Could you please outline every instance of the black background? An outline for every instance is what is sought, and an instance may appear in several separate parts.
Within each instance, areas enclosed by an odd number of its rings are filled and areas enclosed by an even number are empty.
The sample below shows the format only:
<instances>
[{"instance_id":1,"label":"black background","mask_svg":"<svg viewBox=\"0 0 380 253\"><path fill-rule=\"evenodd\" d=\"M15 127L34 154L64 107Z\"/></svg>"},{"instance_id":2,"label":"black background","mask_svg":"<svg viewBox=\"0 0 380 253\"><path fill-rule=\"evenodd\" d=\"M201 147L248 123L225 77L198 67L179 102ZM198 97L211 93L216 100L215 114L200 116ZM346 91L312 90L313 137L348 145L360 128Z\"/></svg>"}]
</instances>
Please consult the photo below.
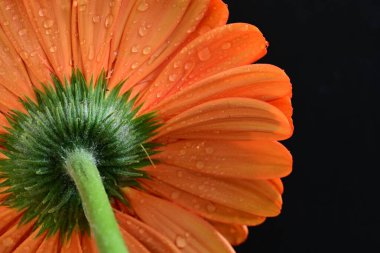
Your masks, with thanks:
<instances>
[{"instance_id":1,"label":"black background","mask_svg":"<svg viewBox=\"0 0 380 253\"><path fill-rule=\"evenodd\" d=\"M380 84L379 80L380 66L379 62L380 42L376 35L380 35L380 1L363 0L359 1L341 0L261 0L232 0L224 2L229 4L230 16L229 22L244 22L256 25L263 33L270 44L268 54L260 62L271 63L285 69L292 81L295 130L294 136L285 143L294 156L294 172L284 180L285 186L283 213L278 217L269 219L262 225L250 229L249 240L237 248L238 253L259 253L284 252L288 253L351 252L380 252L380 183L376 173L379 169L380 149L378 145L380 126Z\"/></svg>"}]
</instances>

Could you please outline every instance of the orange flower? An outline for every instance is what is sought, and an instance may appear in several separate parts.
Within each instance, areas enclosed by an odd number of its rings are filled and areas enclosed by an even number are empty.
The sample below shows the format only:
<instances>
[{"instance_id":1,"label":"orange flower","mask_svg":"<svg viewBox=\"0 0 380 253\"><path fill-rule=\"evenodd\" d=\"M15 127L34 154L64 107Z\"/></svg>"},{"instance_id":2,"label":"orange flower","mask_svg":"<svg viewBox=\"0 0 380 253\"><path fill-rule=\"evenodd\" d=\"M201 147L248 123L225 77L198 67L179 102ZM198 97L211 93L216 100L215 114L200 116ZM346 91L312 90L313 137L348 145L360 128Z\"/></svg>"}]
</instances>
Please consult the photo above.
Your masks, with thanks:
<instances>
[{"instance_id":1,"label":"orange flower","mask_svg":"<svg viewBox=\"0 0 380 253\"><path fill-rule=\"evenodd\" d=\"M77 0L39 0L5 0L0 2L0 133L3 137L16 132L15 122L22 119L11 110L33 117L25 103L27 97L31 103L41 104L38 93L49 94L44 86L52 83L52 74L62 81L72 76L74 69L79 69L89 83L92 78L101 82L104 70L108 84L107 91L120 88L119 82L124 81L120 93L130 91L138 117L156 112L155 120L160 121L160 128L153 128L140 145L152 165L142 165L131 172L141 171L141 176L131 176L135 184L118 185L129 206L106 190L114 200L112 206L123 238L131 253L155 252L192 252L211 253L234 252L232 245L238 245L246 239L248 232L247 226L259 225L268 217L276 216L281 212L283 186L280 179L291 172L292 160L290 153L279 141L289 138L293 132L290 80L281 69L269 64L251 64L266 54L267 43L259 30L250 24L226 24L228 13L226 5L220 0ZM26 224L19 226L20 221L30 207L10 205L10 196L14 195L12 201L21 201L12 182L18 182L0 162L0 181L4 190L0 197L0 252L97 252L95 239L76 226L66 242L60 229L51 234L49 229L39 230L45 223L39 223L39 213L33 214ZM9 161L14 151L7 146L17 145L18 140L0 142L0 160ZM148 148L148 143L161 143L156 154L157 147ZM48 214L56 211L51 205Z\"/></svg>"}]
</instances>

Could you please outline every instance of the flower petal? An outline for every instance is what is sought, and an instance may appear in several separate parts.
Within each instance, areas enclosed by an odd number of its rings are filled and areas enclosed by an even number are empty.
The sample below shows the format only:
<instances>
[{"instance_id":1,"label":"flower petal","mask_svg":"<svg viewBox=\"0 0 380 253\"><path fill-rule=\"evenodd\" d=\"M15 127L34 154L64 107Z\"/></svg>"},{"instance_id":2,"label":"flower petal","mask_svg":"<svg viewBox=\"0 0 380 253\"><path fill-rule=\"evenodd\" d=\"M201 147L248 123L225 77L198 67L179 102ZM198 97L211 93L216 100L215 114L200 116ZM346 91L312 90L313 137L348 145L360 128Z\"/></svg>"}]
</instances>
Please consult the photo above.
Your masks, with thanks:
<instances>
[{"instance_id":1,"label":"flower petal","mask_svg":"<svg viewBox=\"0 0 380 253\"><path fill-rule=\"evenodd\" d=\"M59 240L59 233L56 233L56 234L49 237L46 237L36 252L37 253L58 252Z\"/></svg>"},{"instance_id":2,"label":"flower petal","mask_svg":"<svg viewBox=\"0 0 380 253\"><path fill-rule=\"evenodd\" d=\"M127 69L123 64L129 60L119 56L118 55L110 85L112 87L122 80L127 79L123 87L126 90L132 87L155 70L161 64L168 59L171 54L176 51L189 35L189 32L193 31L202 19L208 8L209 0L192 0L189 5L189 0L180 1L168 0L169 1L149 1L149 6L160 4L164 2L172 3L172 5L162 9L155 9L150 7L145 11L146 18L140 20L140 24L134 24L132 19L129 20L129 24L125 25L125 31L134 31L134 37L136 33L140 36L145 37L143 46L151 46L152 52L147 56L140 56L139 61L135 61ZM131 43L122 42L121 44L129 45L129 47L122 46L129 52L133 50L131 46L138 43L131 40ZM160 30L153 28L158 25L162 26L163 24L167 25ZM141 0L136 4L137 8L145 2ZM179 6L183 7L188 6L184 9L178 9ZM167 12L168 14L172 11L172 15L163 15ZM162 43L155 45L155 40ZM159 34L167 34L165 38ZM150 45L145 42L148 38ZM172 24L178 24L174 28ZM182 17L178 19L180 13ZM142 53L144 49L140 49ZM150 34L144 35L149 32ZM157 38L154 40L151 38Z\"/></svg>"},{"instance_id":3,"label":"flower petal","mask_svg":"<svg viewBox=\"0 0 380 253\"><path fill-rule=\"evenodd\" d=\"M92 77L96 78L103 69L107 70L109 57L110 43L114 27L116 26L115 20L118 15L121 4L120 0L111 2L114 4L112 4L108 1L96 1L78 0L78 21L79 41L84 74L88 80Z\"/></svg>"},{"instance_id":4,"label":"flower petal","mask_svg":"<svg viewBox=\"0 0 380 253\"><path fill-rule=\"evenodd\" d=\"M272 65L266 64L252 64L254 65L243 66L231 69L217 74L197 82L162 101L162 103L152 109L159 111L161 117L166 119L172 117L185 110L205 102L219 98L236 97L241 97L252 98L265 101L272 101L283 97L291 92L291 85L289 79L284 71Z\"/></svg>"},{"instance_id":5,"label":"flower petal","mask_svg":"<svg viewBox=\"0 0 380 253\"><path fill-rule=\"evenodd\" d=\"M52 69L44 52L40 45L32 25L29 21L29 19L25 9L21 1L5 0L0 2L0 21L5 32L12 44L25 63L34 85L41 88L40 82L46 83L51 80L50 75Z\"/></svg>"},{"instance_id":6,"label":"flower petal","mask_svg":"<svg viewBox=\"0 0 380 253\"><path fill-rule=\"evenodd\" d=\"M0 220L2 221L0 224L0 235L1 235L6 232L8 228L9 228L16 223L16 220L18 220L22 213L15 211L15 210L5 206L0 206Z\"/></svg>"},{"instance_id":7,"label":"flower petal","mask_svg":"<svg viewBox=\"0 0 380 253\"><path fill-rule=\"evenodd\" d=\"M288 150L281 144L275 141L242 141L194 140L188 141L180 141L168 144L161 148L162 152L155 156L161 162L165 164L172 165L204 173L223 177L249 179L267 179L287 176L291 172L292 166L292 158Z\"/></svg>"},{"instance_id":8,"label":"flower petal","mask_svg":"<svg viewBox=\"0 0 380 253\"><path fill-rule=\"evenodd\" d=\"M36 33L42 47L51 64L54 69L54 73L63 80L63 76L70 77L72 70L71 39L71 29L70 25L71 15L71 0L61 0L57 1L43 0L37 1L23 0L27 13Z\"/></svg>"},{"instance_id":9,"label":"flower petal","mask_svg":"<svg viewBox=\"0 0 380 253\"><path fill-rule=\"evenodd\" d=\"M130 253L150 253L142 244L131 235L123 229L120 229L121 233Z\"/></svg>"},{"instance_id":10,"label":"flower petal","mask_svg":"<svg viewBox=\"0 0 380 253\"><path fill-rule=\"evenodd\" d=\"M262 223L266 218L224 206L219 204L202 198L189 192L184 191L163 182L155 179L156 180L141 180L143 186L151 192L156 195L161 196L171 201L172 201L190 211L210 220L228 223L253 225L257 225Z\"/></svg>"},{"instance_id":11,"label":"flower petal","mask_svg":"<svg viewBox=\"0 0 380 253\"><path fill-rule=\"evenodd\" d=\"M229 13L227 5L222 1L220 0L211 0L207 11L204 17L196 29L195 32L191 33L191 34L187 40L188 41L190 41L203 34L215 28L226 24L227 22Z\"/></svg>"},{"instance_id":12,"label":"flower petal","mask_svg":"<svg viewBox=\"0 0 380 253\"><path fill-rule=\"evenodd\" d=\"M22 61L18 54L4 32L2 28L0 28L0 48L3 50L0 54L0 85L9 90L14 95L21 97L27 96L32 99L35 97L31 83L28 74Z\"/></svg>"},{"instance_id":13,"label":"flower petal","mask_svg":"<svg viewBox=\"0 0 380 253\"><path fill-rule=\"evenodd\" d=\"M217 138L225 138L238 139L236 135L230 134L234 132L241 134L245 134L244 139L253 139L282 140L287 138L292 134L292 130L286 117L279 109L265 102L256 99L240 98L223 98L204 103L179 114L166 122L156 137L167 136L173 138L180 138L193 139L199 138L198 133L205 133L202 137L206 139ZM224 134L228 131L228 135Z\"/></svg>"},{"instance_id":14,"label":"flower petal","mask_svg":"<svg viewBox=\"0 0 380 253\"><path fill-rule=\"evenodd\" d=\"M4 86L0 85L0 92L1 96L0 103L0 112L7 113L12 110L22 110L23 108L22 104L18 102L18 97L11 93L8 89L4 88Z\"/></svg>"},{"instance_id":15,"label":"flower petal","mask_svg":"<svg viewBox=\"0 0 380 253\"><path fill-rule=\"evenodd\" d=\"M209 224L195 215L169 202L136 190L129 188L122 189L130 201L132 206L136 213L145 223L158 230L164 235L175 243L176 246L183 252L222 253L226 252L230 253L234 252L230 245Z\"/></svg>"},{"instance_id":16,"label":"flower petal","mask_svg":"<svg viewBox=\"0 0 380 253\"><path fill-rule=\"evenodd\" d=\"M157 179L189 193L199 196L201 198L235 209L259 216L277 216L280 212L282 201L281 196L276 187L266 180L253 180L231 179L220 178L201 173L199 173L178 167L161 164L155 168L149 167L145 169L151 177L157 178Z\"/></svg>"},{"instance_id":17,"label":"flower petal","mask_svg":"<svg viewBox=\"0 0 380 253\"><path fill-rule=\"evenodd\" d=\"M146 94L143 98L144 104L143 108L148 109L154 104L158 103L163 100L166 96L174 94L180 90L199 80L225 70L250 63L255 61L262 57L266 52L266 43L264 38L260 31L254 26L246 24L230 24L213 30L201 36L194 40L180 51L165 68L149 88Z\"/></svg>"},{"instance_id":18,"label":"flower petal","mask_svg":"<svg viewBox=\"0 0 380 253\"><path fill-rule=\"evenodd\" d=\"M126 231L132 235L144 245L150 252L155 253L179 253L180 251L176 248L172 242L152 228L132 217L126 214L119 211L115 210L115 215L117 219L120 226Z\"/></svg>"},{"instance_id":19,"label":"flower petal","mask_svg":"<svg viewBox=\"0 0 380 253\"><path fill-rule=\"evenodd\" d=\"M247 239L248 235L248 230L247 226L244 225L228 224L214 222L210 222L218 231L220 233L234 246L238 245L242 243Z\"/></svg>"},{"instance_id":20,"label":"flower petal","mask_svg":"<svg viewBox=\"0 0 380 253\"><path fill-rule=\"evenodd\" d=\"M82 253L82 247L81 245L79 232L73 232L70 237L70 240L65 242L62 246L61 249L60 253Z\"/></svg>"},{"instance_id":21,"label":"flower petal","mask_svg":"<svg viewBox=\"0 0 380 253\"><path fill-rule=\"evenodd\" d=\"M9 253L16 249L19 244L21 244L24 239L25 238L32 232L32 228L34 224L31 222L21 226L20 227L17 220L17 223L8 228L5 232L5 233L0 236L0 252L3 253Z\"/></svg>"},{"instance_id":22,"label":"flower petal","mask_svg":"<svg viewBox=\"0 0 380 253\"><path fill-rule=\"evenodd\" d=\"M82 253L99 253L98 249L97 248L96 243L94 238L89 236L88 234L85 234L80 237L82 237L81 239Z\"/></svg>"},{"instance_id":23,"label":"flower petal","mask_svg":"<svg viewBox=\"0 0 380 253\"><path fill-rule=\"evenodd\" d=\"M0 134L3 133L7 132L5 131L7 130L3 127L9 127L9 123L6 118L1 112L0 115ZM1 110L1 104L0 106L0 112ZM1 145L0 147L1 149Z\"/></svg>"},{"instance_id":24,"label":"flower petal","mask_svg":"<svg viewBox=\"0 0 380 253\"><path fill-rule=\"evenodd\" d=\"M37 252L38 249L42 243L45 239L46 234L38 235L39 231L37 230L36 230L28 236L13 252L14 253L33 253Z\"/></svg>"}]
</instances>

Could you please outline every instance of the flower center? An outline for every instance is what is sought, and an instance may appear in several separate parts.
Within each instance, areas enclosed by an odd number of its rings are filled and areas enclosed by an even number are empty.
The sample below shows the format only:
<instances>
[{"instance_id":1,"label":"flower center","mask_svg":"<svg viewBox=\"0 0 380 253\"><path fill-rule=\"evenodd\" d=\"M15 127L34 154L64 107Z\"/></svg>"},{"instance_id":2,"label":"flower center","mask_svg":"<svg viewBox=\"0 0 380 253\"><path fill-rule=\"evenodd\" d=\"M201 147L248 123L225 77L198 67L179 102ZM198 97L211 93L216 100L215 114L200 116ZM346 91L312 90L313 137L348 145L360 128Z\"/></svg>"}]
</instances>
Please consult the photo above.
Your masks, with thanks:
<instances>
[{"instance_id":1,"label":"flower center","mask_svg":"<svg viewBox=\"0 0 380 253\"><path fill-rule=\"evenodd\" d=\"M41 228L40 232L48 231L50 235L58 231L68 237L77 225L82 232L89 230L89 225L84 214L80 197L77 189L65 166L68 156L77 150L84 150L93 157L101 177L108 196L126 202L120 188L126 186L138 186L136 179L148 176L140 168L149 165L150 161L149 156L155 153L154 149L159 145L148 141L153 136L158 125L153 113L137 116L138 110L134 105L136 98L130 98L130 91L119 95L122 82L109 92L107 88L107 83L104 74L100 75L95 85L86 83L81 72L73 73L70 81L62 82L53 76L53 85L46 85L44 90L36 90L36 102L28 98L22 100L26 112L13 111L8 117L11 126L7 133L0 135L0 145L6 148L0 150L7 158L0 161L0 179L4 180L0 185L6 188L7 197L1 205L6 205L24 212L21 222L36 220L35 228Z\"/></svg>"}]
</instances>

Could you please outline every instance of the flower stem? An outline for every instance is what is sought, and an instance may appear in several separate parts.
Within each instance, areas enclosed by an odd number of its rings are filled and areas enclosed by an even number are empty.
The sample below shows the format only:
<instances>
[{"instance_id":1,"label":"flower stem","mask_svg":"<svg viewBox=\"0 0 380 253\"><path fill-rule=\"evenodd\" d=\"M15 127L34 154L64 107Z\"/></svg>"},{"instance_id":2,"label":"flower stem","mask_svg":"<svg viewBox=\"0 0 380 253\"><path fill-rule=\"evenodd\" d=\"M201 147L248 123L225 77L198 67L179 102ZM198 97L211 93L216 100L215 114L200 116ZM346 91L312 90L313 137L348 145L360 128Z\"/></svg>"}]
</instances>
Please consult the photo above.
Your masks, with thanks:
<instances>
[{"instance_id":1,"label":"flower stem","mask_svg":"<svg viewBox=\"0 0 380 253\"><path fill-rule=\"evenodd\" d=\"M98 249L100 253L129 253L123 239L110 204L98 170L96 166L95 160L92 154L82 149L78 149L67 156L66 161L66 170L74 181L80 196L85 215L90 225L91 230L94 234Z\"/></svg>"}]
</instances>

